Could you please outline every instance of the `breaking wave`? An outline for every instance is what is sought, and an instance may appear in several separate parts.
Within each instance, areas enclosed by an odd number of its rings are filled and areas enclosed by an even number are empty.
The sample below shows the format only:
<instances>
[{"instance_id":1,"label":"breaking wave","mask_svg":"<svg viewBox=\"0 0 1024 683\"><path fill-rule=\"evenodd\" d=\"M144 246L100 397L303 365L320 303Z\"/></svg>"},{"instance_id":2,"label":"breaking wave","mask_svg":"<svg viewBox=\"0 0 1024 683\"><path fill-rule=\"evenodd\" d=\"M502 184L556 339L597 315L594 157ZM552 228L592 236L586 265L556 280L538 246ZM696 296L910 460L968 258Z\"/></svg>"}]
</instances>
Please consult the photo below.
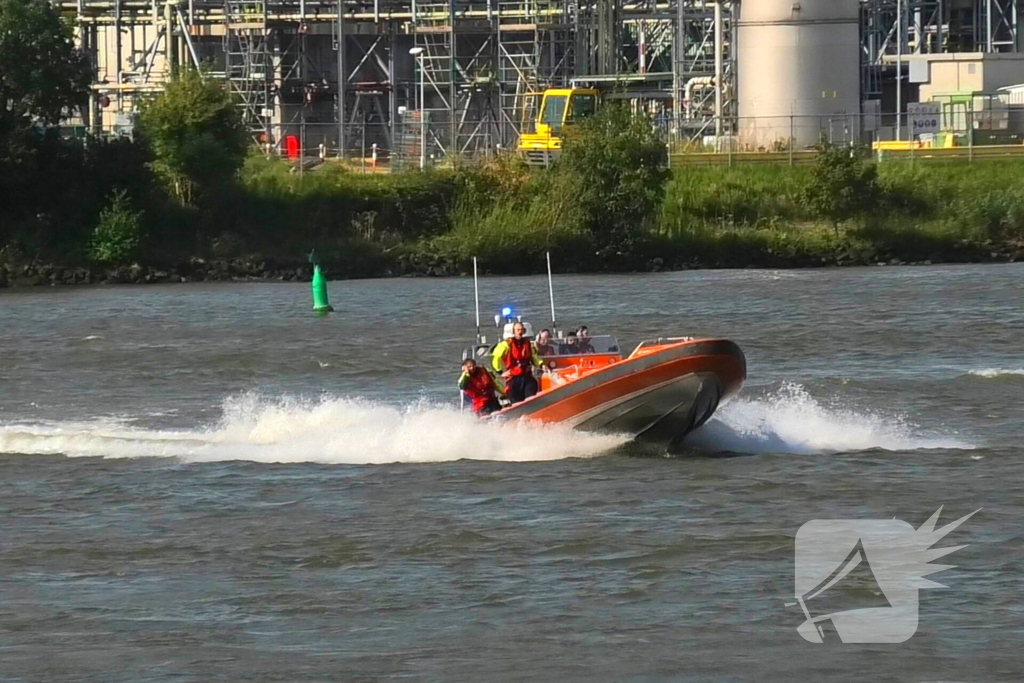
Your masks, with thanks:
<instances>
[{"instance_id":1,"label":"breaking wave","mask_svg":"<svg viewBox=\"0 0 1024 683\"><path fill-rule=\"evenodd\" d=\"M486 422L452 408L427 405L397 407L358 399L326 398L316 401L296 399L268 399L255 394L225 400L222 419L211 427L192 430L148 430L130 427L117 420L0 426L0 453L60 454L72 457L132 458L145 457L174 457L190 463L241 460L272 463L307 462L342 464L365 464L437 462L470 459L505 461L539 461L600 455L624 443L623 437L582 434L560 426Z\"/></svg>"},{"instance_id":2,"label":"breaking wave","mask_svg":"<svg viewBox=\"0 0 1024 683\"><path fill-rule=\"evenodd\" d=\"M968 374L984 378L994 378L1006 376L1024 376L1024 368L1010 369L989 368L989 369L970 370Z\"/></svg>"},{"instance_id":3,"label":"breaking wave","mask_svg":"<svg viewBox=\"0 0 1024 683\"><path fill-rule=\"evenodd\" d=\"M606 454L624 444L626 437L579 433L563 426L518 422L486 422L451 407L421 403L408 406L394 406L362 399L327 397L317 400L290 398L271 399L255 393L224 400L221 419L213 425L181 430L144 429L130 425L128 420L104 419L87 421L0 425L0 453L57 454L75 457L129 458L168 457L188 462L245 461L273 463L306 462L341 464L427 463L468 459L502 461L541 461ZM975 447L955 438L924 434L901 417L822 404L798 384L786 384L763 398L740 398L721 408L715 418L687 438L685 449L702 453L783 454L823 454L878 449L896 451L943 448L970 449Z\"/></svg>"},{"instance_id":4,"label":"breaking wave","mask_svg":"<svg viewBox=\"0 0 1024 683\"><path fill-rule=\"evenodd\" d=\"M956 439L921 435L915 427L902 418L868 412L824 405L810 395L804 387L796 384L784 384L780 389L761 399L738 399L724 406L712 420L689 437L686 447L703 452L724 452L750 454L815 454L849 452L876 449L899 451L942 448L969 449L974 447Z\"/></svg>"}]
</instances>

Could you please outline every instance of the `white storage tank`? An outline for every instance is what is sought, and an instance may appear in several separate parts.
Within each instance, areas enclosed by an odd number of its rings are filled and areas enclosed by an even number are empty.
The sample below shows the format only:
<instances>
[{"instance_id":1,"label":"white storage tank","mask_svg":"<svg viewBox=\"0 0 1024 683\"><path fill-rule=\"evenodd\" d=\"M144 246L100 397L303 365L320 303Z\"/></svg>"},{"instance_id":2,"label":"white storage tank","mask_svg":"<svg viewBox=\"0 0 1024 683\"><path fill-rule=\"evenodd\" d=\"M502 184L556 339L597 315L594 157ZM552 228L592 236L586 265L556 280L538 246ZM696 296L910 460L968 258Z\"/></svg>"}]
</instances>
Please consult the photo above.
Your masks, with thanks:
<instances>
[{"instance_id":1,"label":"white storage tank","mask_svg":"<svg viewBox=\"0 0 1024 683\"><path fill-rule=\"evenodd\" d=\"M737 27L737 90L740 142L747 149L785 149L791 140L797 149L813 146L823 137L837 141L859 139L860 79L859 0L741 0Z\"/></svg>"}]
</instances>

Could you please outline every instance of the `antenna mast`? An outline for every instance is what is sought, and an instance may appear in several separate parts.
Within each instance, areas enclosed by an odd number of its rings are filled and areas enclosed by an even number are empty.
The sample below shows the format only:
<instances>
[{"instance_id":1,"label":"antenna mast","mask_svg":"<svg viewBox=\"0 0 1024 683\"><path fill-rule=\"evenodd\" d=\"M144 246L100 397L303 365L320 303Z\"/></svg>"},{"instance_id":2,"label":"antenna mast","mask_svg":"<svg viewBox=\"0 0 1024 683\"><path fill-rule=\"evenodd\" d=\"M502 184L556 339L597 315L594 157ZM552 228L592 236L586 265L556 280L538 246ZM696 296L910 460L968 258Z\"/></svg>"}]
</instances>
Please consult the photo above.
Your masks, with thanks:
<instances>
[{"instance_id":1,"label":"antenna mast","mask_svg":"<svg viewBox=\"0 0 1024 683\"><path fill-rule=\"evenodd\" d=\"M551 317L552 335L557 336L557 330L555 308L553 289L553 283L551 263L550 252L546 252L548 278L551 313Z\"/></svg>"},{"instance_id":2,"label":"antenna mast","mask_svg":"<svg viewBox=\"0 0 1024 683\"><path fill-rule=\"evenodd\" d=\"M474 255L473 260L474 292L475 298L475 311L476 335L477 343L480 343L480 314L479 295L478 276L477 259Z\"/></svg>"}]
</instances>

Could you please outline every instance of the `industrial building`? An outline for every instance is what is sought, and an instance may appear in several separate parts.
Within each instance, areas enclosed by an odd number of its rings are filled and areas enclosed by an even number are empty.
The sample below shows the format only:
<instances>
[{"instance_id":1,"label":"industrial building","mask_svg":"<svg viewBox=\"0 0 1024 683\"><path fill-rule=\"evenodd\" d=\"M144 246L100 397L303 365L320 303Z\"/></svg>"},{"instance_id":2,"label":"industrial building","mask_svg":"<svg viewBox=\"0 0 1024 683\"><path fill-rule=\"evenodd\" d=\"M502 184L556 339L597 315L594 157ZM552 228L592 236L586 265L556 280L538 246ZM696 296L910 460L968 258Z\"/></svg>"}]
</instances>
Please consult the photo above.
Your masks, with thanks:
<instances>
[{"instance_id":1,"label":"industrial building","mask_svg":"<svg viewBox=\"0 0 1024 683\"><path fill-rule=\"evenodd\" d=\"M93 60L96 75L85 124L96 130L128 129L138 99L161 89L177 68L192 64L225 81L236 97L254 141L277 150L287 136L299 137L303 148L358 156L371 147L387 155L425 144L433 158L486 154L513 147L533 118L538 94L548 87L593 87L651 113L669 140L762 149L815 144L822 136L845 140L906 138L914 134L907 119L891 115L922 99L973 104L1003 88L1024 83L1024 46L1016 0L410 0L59 0L63 13L75 23L77 39Z\"/></svg>"}]
</instances>

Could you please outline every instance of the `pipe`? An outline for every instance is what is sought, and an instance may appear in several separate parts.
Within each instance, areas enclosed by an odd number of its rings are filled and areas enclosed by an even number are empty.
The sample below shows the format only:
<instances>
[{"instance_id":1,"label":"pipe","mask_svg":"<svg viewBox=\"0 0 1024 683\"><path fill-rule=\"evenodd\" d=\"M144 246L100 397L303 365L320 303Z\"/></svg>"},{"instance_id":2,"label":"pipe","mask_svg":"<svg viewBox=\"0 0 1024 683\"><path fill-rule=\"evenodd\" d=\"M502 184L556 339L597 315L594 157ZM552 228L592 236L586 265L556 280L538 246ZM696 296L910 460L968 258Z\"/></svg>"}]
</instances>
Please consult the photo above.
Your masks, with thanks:
<instances>
[{"instance_id":1,"label":"pipe","mask_svg":"<svg viewBox=\"0 0 1024 683\"><path fill-rule=\"evenodd\" d=\"M420 170L426 169L427 134L428 117L425 105L425 74L424 70L425 66L423 52L416 56L419 66L420 116Z\"/></svg>"},{"instance_id":2,"label":"pipe","mask_svg":"<svg viewBox=\"0 0 1024 683\"><path fill-rule=\"evenodd\" d=\"M986 39L987 43L985 52L996 52L993 45L994 39L993 12L993 0L986 0L985 6L986 10Z\"/></svg>"},{"instance_id":3,"label":"pipe","mask_svg":"<svg viewBox=\"0 0 1024 683\"><path fill-rule=\"evenodd\" d=\"M456 17L456 0L449 0L448 7L450 37L449 56L449 104L450 132L449 151L453 168L458 165L458 123L456 119L457 77L457 66Z\"/></svg>"},{"instance_id":4,"label":"pipe","mask_svg":"<svg viewBox=\"0 0 1024 683\"><path fill-rule=\"evenodd\" d=\"M897 63L896 96L897 100L896 107L896 140L902 140L902 64L903 42L903 9L902 0L897 0Z\"/></svg>"},{"instance_id":5,"label":"pipe","mask_svg":"<svg viewBox=\"0 0 1024 683\"><path fill-rule=\"evenodd\" d=\"M714 35L715 45L715 131L716 139L721 138L723 125L722 119L724 106L723 97L723 59L724 37L722 4L720 0L714 4L714 17L715 31Z\"/></svg>"},{"instance_id":6,"label":"pipe","mask_svg":"<svg viewBox=\"0 0 1024 683\"><path fill-rule=\"evenodd\" d=\"M122 82L123 66L121 23L121 2L118 0L115 4L115 17L114 21L115 33L115 50L116 72L116 82L120 85ZM118 113L122 113L123 103L122 93L118 89L117 96L117 109ZM106 73L109 74L109 68Z\"/></svg>"},{"instance_id":7,"label":"pipe","mask_svg":"<svg viewBox=\"0 0 1024 683\"><path fill-rule=\"evenodd\" d=\"M173 7L170 1L164 2L165 49L168 71L172 79L177 77L178 71L178 62L174 43L173 28Z\"/></svg>"},{"instance_id":8,"label":"pipe","mask_svg":"<svg viewBox=\"0 0 1024 683\"><path fill-rule=\"evenodd\" d=\"M640 19L638 23L638 66L640 74L645 74L647 70L646 55L646 20Z\"/></svg>"},{"instance_id":9,"label":"pipe","mask_svg":"<svg viewBox=\"0 0 1024 683\"><path fill-rule=\"evenodd\" d=\"M345 158L345 86L346 82L344 54L345 50L344 31L344 19L343 15L344 9L343 0L337 0L338 13L337 18L338 43L337 64L338 99L337 106L338 132L338 158Z\"/></svg>"},{"instance_id":10,"label":"pipe","mask_svg":"<svg viewBox=\"0 0 1024 683\"><path fill-rule=\"evenodd\" d=\"M689 116L692 110L691 104L694 90L715 86L715 77L711 76L703 76L689 79L684 86L684 105L686 109L687 116Z\"/></svg>"}]
</instances>

